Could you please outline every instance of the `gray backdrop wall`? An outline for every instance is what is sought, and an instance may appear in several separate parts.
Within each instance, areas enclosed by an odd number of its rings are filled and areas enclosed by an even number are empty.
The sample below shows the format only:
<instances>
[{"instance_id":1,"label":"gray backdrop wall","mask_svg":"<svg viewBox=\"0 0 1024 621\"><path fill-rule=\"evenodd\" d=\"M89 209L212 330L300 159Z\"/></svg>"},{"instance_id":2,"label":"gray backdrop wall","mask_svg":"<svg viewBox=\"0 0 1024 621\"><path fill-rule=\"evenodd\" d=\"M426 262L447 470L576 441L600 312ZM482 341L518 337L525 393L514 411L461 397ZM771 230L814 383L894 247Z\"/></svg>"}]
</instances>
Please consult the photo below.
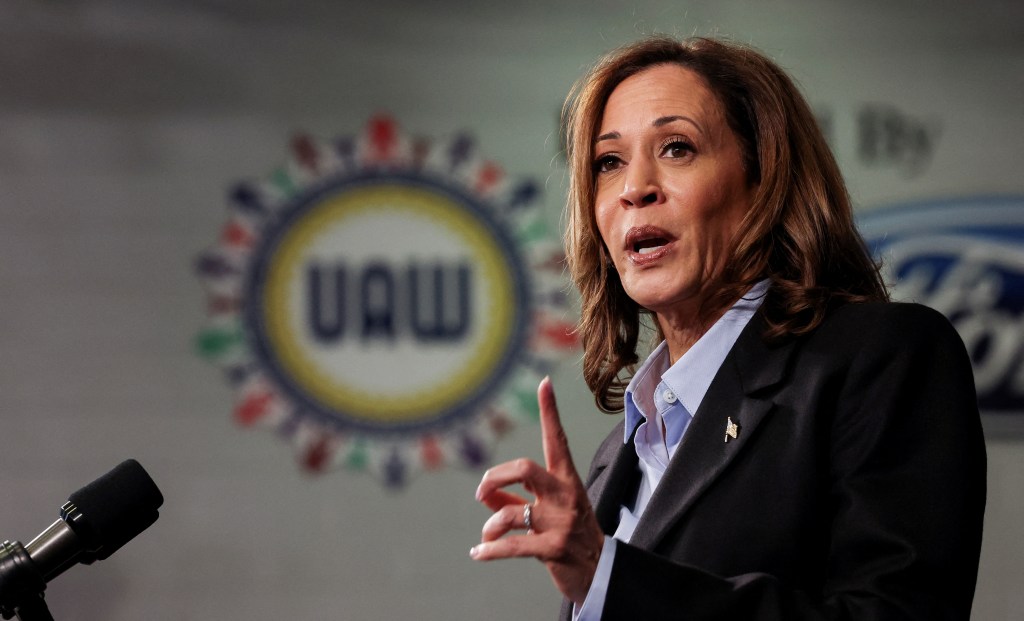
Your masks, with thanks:
<instances>
[{"instance_id":1,"label":"gray backdrop wall","mask_svg":"<svg viewBox=\"0 0 1024 621\"><path fill-rule=\"evenodd\" d=\"M50 585L47 598L56 619L529 619L553 617L560 599L541 566L530 559L479 566L467 556L488 513L472 500L479 473L454 469L419 477L403 491L387 491L371 477L338 471L314 478L297 469L291 449L269 432L241 430L231 421L232 392L192 346L206 311L192 261L212 243L225 218L224 197L233 181L265 175L285 158L288 138L299 129L324 138L358 132L373 113L387 110L411 133L440 137L467 129L510 176L539 179L548 220L557 226L564 184L557 142L557 113L570 84L604 51L650 32L721 35L753 44L775 58L799 80L829 133L858 209L948 197L1024 194L1019 143L1024 131L1024 5L1008 0L952 1L766 2L371 2L201 0L4 0L0 5L0 494L0 538L28 540L52 521L68 493L130 455L141 460L168 498L159 523L113 557L91 568L76 568ZM989 508L974 618L988 621L1024 618L1024 535L1024 449L1019 436L989 428ZM553 376L576 459L583 466L614 420L597 413L571 360ZM498 447L498 461L524 455L540 459L539 429L521 425Z\"/></svg>"}]
</instances>

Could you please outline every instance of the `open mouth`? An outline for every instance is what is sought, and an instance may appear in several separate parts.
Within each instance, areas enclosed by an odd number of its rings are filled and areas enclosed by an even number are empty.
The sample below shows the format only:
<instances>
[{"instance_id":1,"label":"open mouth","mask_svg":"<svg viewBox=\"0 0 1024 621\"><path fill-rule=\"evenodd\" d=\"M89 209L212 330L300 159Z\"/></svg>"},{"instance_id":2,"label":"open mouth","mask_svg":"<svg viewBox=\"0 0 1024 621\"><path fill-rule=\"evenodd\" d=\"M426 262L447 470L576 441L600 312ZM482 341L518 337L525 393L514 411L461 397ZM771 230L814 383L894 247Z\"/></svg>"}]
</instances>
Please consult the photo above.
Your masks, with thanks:
<instances>
[{"instance_id":1,"label":"open mouth","mask_svg":"<svg viewBox=\"0 0 1024 621\"><path fill-rule=\"evenodd\" d=\"M640 257L656 256L659 252L667 249L675 239L667 232L657 227L646 225L629 229L626 236L626 249L635 256Z\"/></svg>"},{"instance_id":2,"label":"open mouth","mask_svg":"<svg viewBox=\"0 0 1024 621\"><path fill-rule=\"evenodd\" d=\"M640 254L647 254L658 250L668 244L669 240L663 237L655 237L635 242L633 245L633 251Z\"/></svg>"}]
</instances>

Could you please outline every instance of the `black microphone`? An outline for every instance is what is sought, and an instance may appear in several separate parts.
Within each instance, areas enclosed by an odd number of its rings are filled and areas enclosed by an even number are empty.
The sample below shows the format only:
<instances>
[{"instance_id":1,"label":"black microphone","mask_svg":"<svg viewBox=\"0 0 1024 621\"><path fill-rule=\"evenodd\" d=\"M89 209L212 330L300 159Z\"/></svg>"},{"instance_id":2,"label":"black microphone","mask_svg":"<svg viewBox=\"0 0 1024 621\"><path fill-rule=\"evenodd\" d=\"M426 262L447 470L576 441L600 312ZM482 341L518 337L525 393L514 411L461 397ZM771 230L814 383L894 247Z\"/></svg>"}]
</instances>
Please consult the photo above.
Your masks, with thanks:
<instances>
[{"instance_id":1,"label":"black microphone","mask_svg":"<svg viewBox=\"0 0 1024 621\"><path fill-rule=\"evenodd\" d=\"M163 497L153 480L137 461L130 459L121 463L109 472L70 495L68 501L60 509L60 518L25 546L18 542L5 541L0 548L0 612L8 620L25 601L35 602L41 595L46 583L77 563L89 564L105 559L156 521Z\"/></svg>"}]
</instances>

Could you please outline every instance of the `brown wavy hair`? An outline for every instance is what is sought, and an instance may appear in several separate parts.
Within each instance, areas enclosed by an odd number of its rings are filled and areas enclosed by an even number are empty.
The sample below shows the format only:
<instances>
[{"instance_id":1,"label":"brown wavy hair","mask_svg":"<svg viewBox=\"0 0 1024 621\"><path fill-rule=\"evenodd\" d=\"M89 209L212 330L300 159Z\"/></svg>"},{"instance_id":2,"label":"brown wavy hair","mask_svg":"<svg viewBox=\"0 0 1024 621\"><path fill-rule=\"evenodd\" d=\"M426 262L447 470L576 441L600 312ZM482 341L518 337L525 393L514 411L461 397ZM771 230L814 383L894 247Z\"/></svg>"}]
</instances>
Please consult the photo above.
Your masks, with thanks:
<instances>
[{"instance_id":1,"label":"brown wavy hair","mask_svg":"<svg viewBox=\"0 0 1024 621\"><path fill-rule=\"evenodd\" d=\"M831 304L889 299L885 285L854 224L849 196L840 171L808 104L787 74L763 54L746 46L709 38L674 39L657 35L610 52L572 88L563 110L570 183L566 207L567 227L565 238L569 271L581 295L582 309L579 330L584 348L583 374L599 408L609 413L623 409L623 392L638 360L637 349L642 314L649 313L628 297L609 258L595 221L594 143L609 95L623 80L655 65L677 64L701 76L724 110L726 121L740 142L747 181L754 190L751 204L716 282L716 293L702 303L702 321L718 316L754 284L764 278L770 279L769 292L762 307L768 326L763 338L776 341L811 331L820 324Z\"/></svg>"}]
</instances>

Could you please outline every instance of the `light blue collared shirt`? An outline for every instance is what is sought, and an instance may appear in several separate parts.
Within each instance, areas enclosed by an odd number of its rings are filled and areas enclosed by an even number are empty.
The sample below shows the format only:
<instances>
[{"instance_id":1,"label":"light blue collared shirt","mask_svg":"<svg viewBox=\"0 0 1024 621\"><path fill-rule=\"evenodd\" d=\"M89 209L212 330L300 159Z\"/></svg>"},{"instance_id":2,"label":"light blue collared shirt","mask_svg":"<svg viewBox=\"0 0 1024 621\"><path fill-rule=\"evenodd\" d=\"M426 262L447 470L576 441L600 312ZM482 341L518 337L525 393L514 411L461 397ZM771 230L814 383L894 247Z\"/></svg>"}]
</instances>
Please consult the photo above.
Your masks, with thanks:
<instances>
[{"instance_id":1,"label":"light blue collared shirt","mask_svg":"<svg viewBox=\"0 0 1024 621\"><path fill-rule=\"evenodd\" d=\"M572 616L578 621L597 621L603 609L616 548L616 541L628 542L677 449L692 418L696 414L710 385L739 335L762 303L769 284L769 280L761 280L737 302L674 364L670 364L668 348L664 341L653 351L628 384L624 397L625 409L624 443L629 441L633 428L637 429L634 442L641 474L640 485L634 506L620 506L618 526L613 537L606 537L597 569L585 602Z\"/></svg>"}]
</instances>

